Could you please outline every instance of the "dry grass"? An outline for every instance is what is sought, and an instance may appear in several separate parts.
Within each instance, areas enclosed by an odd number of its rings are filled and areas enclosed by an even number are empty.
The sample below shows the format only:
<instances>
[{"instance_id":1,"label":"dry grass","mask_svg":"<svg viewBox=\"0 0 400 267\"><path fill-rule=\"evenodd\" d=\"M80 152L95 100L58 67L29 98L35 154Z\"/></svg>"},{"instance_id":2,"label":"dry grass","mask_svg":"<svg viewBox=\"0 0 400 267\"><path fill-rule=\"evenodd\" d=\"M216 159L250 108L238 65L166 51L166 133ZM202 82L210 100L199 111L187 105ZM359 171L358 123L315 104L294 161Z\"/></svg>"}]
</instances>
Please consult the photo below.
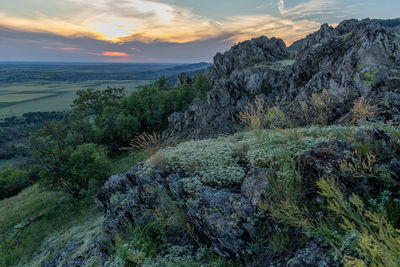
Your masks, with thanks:
<instances>
[{"instance_id":1,"label":"dry grass","mask_svg":"<svg viewBox=\"0 0 400 267\"><path fill-rule=\"evenodd\" d=\"M161 149L170 146L172 146L178 143L179 139L172 134L156 133L157 132L152 133L148 133L144 132L130 140L129 146L121 148L120 150L133 152L144 151L151 156Z\"/></svg>"},{"instance_id":2,"label":"dry grass","mask_svg":"<svg viewBox=\"0 0 400 267\"><path fill-rule=\"evenodd\" d=\"M371 100L363 97L361 97L354 102L354 106L351 110L351 123L356 125L360 122L365 121L374 115L377 109L373 106L371 106Z\"/></svg>"},{"instance_id":3,"label":"dry grass","mask_svg":"<svg viewBox=\"0 0 400 267\"><path fill-rule=\"evenodd\" d=\"M239 113L239 119L244 123L252 130L261 129L263 125L263 120L265 116L266 112L265 105L265 101L260 96L256 96L254 102L252 103L248 103L244 110Z\"/></svg>"}]
</instances>

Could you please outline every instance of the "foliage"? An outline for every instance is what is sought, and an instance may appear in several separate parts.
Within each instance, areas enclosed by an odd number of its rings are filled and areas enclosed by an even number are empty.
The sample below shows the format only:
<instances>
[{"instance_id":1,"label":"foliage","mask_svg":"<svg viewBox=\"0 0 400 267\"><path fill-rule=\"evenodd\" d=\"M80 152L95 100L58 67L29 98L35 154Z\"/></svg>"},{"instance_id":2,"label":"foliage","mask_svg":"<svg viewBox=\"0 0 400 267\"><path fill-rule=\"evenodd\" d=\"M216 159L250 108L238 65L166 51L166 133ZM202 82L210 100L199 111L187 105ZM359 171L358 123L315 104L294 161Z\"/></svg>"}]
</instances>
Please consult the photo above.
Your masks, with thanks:
<instances>
[{"instance_id":1,"label":"foliage","mask_svg":"<svg viewBox=\"0 0 400 267\"><path fill-rule=\"evenodd\" d=\"M244 110L239 113L239 119L247 126L251 129L254 130L261 129L263 126L263 120L265 116L266 112L265 108L265 100L259 96L256 96L254 102L255 103L248 103Z\"/></svg>"},{"instance_id":2,"label":"foliage","mask_svg":"<svg viewBox=\"0 0 400 267\"><path fill-rule=\"evenodd\" d=\"M292 127L292 123L286 117L283 111L276 106L274 106L267 109L264 120L266 127L271 128L287 128Z\"/></svg>"},{"instance_id":3,"label":"foliage","mask_svg":"<svg viewBox=\"0 0 400 267\"><path fill-rule=\"evenodd\" d=\"M362 257L363 261L354 257L346 255L344 260L348 266L367 266L368 263L371 266L397 266L400 261L400 230L394 228L388 221L383 211L374 212L367 209L365 205L358 196L354 194L346 201L344 194L338 187L333 179L321 179L318 183L320 190L320 195L326 197L328 202L328 209L340 218L340 226L344 231L354 233L357 237L357 244L359 249L362 253Z\"/></svg>"},{"instance_id":4,"label":"foliage","mask_svg":"<svg viewBox=\"0 0 400 267\"><path fill-rule=\"evenodd\" d=\"M2 170L0 170L0 200L6 198L13 196L19 193L23 188L27 187L29 184L28 174L25 171L10 167Z\"/></svg>"},{"instance_id":5,"label":"foliage","mask_svg":"<svg viewBox=\"0 0 400 267\"><path fill-rule=\"evenodd\" d=\"M133 153L144 152L146 153L148 157L152 156L158 151L163 148L177 144L179 140L171 134L161 133L147 133L145 132L131 139L128 146L120 149L124 151L129 151Z\"/></svg>"},{"instance_id":6,"label":"foliage","mask_svg":"<svg viewBox=\"0 0 400 267\"><path fill-rule=\"evenodd\" d=\"M325 88L320 95L315 93L312 94L310 100L307 102L301 102L301 107L306 125L318 125L325 126L328 124L329 114L329 105L331 101L331 97Z\"/></svg>"},{"instance_id":7,"label":"foliage","mask_svg":"<svg viewBox=\"0 0 400 267\"><path fill-rule=\"evenodd\" d=\"M127 143L134 133L138 132L140 127L140 123L136 117L131 116L120 113L115 109L110 107L106 107L102 113L95 117L94 122L94 139L96 143L104 145L108 147L111 151L115 151L119 149L121 145Z\"/></svg>"},{"instance_id":8,"label":"foliage","mask_svg":"<svg viewBox=\"0 0 400 267\"><path fill-rule=\"evenodd\" d=\"M199 73L194 76L194 82L192 86L195 96L195 97L199 97L199 98L204 100L208 92L211 88L211 86L206 76L206 75Z\"/></svg>"},{"instance_id":9,"label":"foliage","mask_svg":"<svg viewBox=\"0 0 400 267\"><path fill-rule=\"evenodd\" d=\"M223 186L231 184L239 184L244 177L244 170L238 164L238 159L234 158L235 150L235 145L231 140L220 138L212 140L191 141L179 144L174 147L169 147L158 152L155 156L162 159L162 163L167 170L171 170L184 172L189 175L184 180L184 186L187 191L192 191L200 184L218 186Z\"/></svg>"},{"instance_id":10,"label":"foliage","mask_svg":"<svg viewBox=\"0 0 400 267\"><path fill-rule=\"evenodd\" d=\"M71 106L73 109L81 111L87 111L92 112L95 114L100 114L103 112L104 108L109 107L114 109L118 107L122 99L126 94L125 90L122 88L111 88L109 87L105 90L100 90L90 89L80 90L76 91L77 97L73 102Z\"/></svg>"},{"instance_id":11,"label":"foliage","mask_svg":"<svg viewBox=\"0 0 400 267\"><path fill-rule=\"evenodd\" d=\"M351 118L351 123L356 124L360 123L358 122L366 121L372 117L375 113L375 108L370 104L371 100L361 97L354 102L354 105L351 110L351 114L352 120Z\"/></svg>"},{"instance_id":12,"label":"foliage","mask_svg":"<svg viewBox=\"0 0 400 267\"><path fill-rule=\"evenodd\" d=\"M85 143L86 139L86 134L80 134L87 129L80 124L74 128L72 124L64 124L60 122L53 122L46 127L36 132L31 135L30 145L36 164L40 167L41 171L40 175L42 184L53 189L63 189L75 197L79 198L82 190L88 190L90 179L104 180L108 176L109 168L105 150L101 147L97 145L89 143Z\"/></svg>"}]
</instances>

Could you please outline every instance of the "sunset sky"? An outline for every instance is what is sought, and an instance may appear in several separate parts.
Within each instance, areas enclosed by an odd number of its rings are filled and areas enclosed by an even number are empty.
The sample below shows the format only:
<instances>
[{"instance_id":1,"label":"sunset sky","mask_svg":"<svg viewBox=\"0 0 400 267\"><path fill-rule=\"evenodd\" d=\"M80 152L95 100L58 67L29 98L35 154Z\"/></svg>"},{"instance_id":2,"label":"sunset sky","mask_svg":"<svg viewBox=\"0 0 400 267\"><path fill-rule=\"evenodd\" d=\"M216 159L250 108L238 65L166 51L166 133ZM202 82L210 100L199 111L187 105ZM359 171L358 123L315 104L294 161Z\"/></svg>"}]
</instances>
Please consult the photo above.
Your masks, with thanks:
<instances>
[{"instance_id":1,"label":"sunset sky","mask_svg":"<svg viewBox=\"0 0 400 267\"><path fill-rule=\"evenodd\" d=\"M188 62L211 61L216 52L225 50L234 43L262 35L280 37L288 44L316 30L325 22L334 25L347 18L393 18L400 17L400 0L244 0L162 0L156 1L140 0L0 0L0 61L46 61L69 62Z\"/></svg>"}]
</instances>

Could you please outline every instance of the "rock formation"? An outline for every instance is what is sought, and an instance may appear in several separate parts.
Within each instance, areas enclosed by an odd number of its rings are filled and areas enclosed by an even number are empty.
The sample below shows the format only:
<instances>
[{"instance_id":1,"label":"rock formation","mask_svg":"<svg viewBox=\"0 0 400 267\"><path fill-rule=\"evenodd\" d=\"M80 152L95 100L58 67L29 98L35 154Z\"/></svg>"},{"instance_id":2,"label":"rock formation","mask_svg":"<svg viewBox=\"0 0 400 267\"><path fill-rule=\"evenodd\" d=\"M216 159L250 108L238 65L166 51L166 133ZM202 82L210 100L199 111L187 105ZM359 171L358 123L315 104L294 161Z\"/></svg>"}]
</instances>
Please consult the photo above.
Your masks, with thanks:
<instances>
[{"instance_id":1,"label":"rock formation","mask_svg":"<svg viewBox=\"0 0 400 267\"><path fill-rule=\"evenodd\" d=\"M302 112L300 103L309 101L312 93L321 94L325 89L329 96L329 123L338 122L348 113L355 99L362 97L368 98L377 109L376 120L400 122L400 38L393 27L384 27L376 21L366 19L361 21L355 20L348 20L341 23L335 28L323 24L320 30L295 43L288 49L281 39L262 37L239 43L223 54L217 54L214 58L214 65L208 69L207 74L212 86L206 101L195 100L186 112L173 114L169 119L171 132L182 133L196 131L203 136L209 136L218 133L230 133L240 126L238 114L257 95L262 96L269 105L277 105L301 126L303 122L301 116Z\"/></svg>"}]
</instances>

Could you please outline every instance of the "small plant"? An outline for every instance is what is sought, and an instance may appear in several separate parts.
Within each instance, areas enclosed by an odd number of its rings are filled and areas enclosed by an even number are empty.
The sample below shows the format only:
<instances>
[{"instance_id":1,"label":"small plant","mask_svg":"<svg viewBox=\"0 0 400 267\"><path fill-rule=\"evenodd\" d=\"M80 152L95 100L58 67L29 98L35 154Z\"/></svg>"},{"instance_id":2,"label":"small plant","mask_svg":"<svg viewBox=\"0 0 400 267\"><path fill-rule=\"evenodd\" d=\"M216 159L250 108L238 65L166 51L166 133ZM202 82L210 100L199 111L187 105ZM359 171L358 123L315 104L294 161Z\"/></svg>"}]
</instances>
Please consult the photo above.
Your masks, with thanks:
<instances>
[{"instance_id":1,"label":"small plant","mask_svg":"<svg viewBox=\"0 0 400 267\"><path fill-rule=\"evenodd\" d=\"M366 208L364 204L358 196L353 194L347 201L342 191L338 187L333 179L322 179L317 183L320 190L319 194L327 198L328 204L328 209L341 219L340 226L344 231L354 233L358 239L357 244L359 249L362 253L363 259L357 258L349 255L345 255L345 262L347 266L398 266L400 262L400 230L394 228L388 221L383 211L378 213L370 211Z\"/></svg>"},{"instance_id":2,"label":"small plant","mask_svg":"<svg viewBox=\"0 0 400 267\"><path fill-rule=\"evenodd\" d=\"M0 170L0 200L6 198L13 196L17 194L24 188L28 186L29 184L28 174L24 171L14 168L9 167L11 168Z\"/></svg>"},{"instance_id":3,"label":"small plant","mask_svg":"<svg viewBox=\"0 0 400 267\"><path fill-rule=\"evenodd\" d=\"M150 133L144 132L130 140L129 146L121 148L121 150L126 151L136 152L145 150L149 155L154 155L158 151L163 148L176 144L178 139L171 134L168 135L164 133Z\"/></svg>"},{"instance_id":4,"label":"small plant","mask_svg":"<svg viewBox=\"0 0 400 267\"><path fill-rule=\"evenodd\" d=\"M356 125L363 121L366 121L372 117L375 113L375 107L371 106L371 100L361 97L355 101L353 106L351 110L351 123L355 125Z\"/></svg>"},{"instance_id":5,"label":"small plant","mask_svg":"<svg viewBox=\"0 0 400 267\"><path fill-rule=\"evenodd\" d=\"M267 109L264 120L267 127L272 128L286 128L291 127L291 123L290 122L286 117L283 111L276 106Z\"/></svg>"},{"instance_id":6,"label":"small plant","mask_svg":"<svg viewBox=\"0 0 400 267\"><path fill-rule=\"evenodd\" d=\"M300 103L304 118L305 124L312 125L320 125L325 126L328 124L329 116L329 109L328 107L331 101L331 97L325 88L321 95L314 93L312 94L310 99L308 103L304 101Z\"/></svg>"},{"instance_id":7,"label":"small plant","mask_svg":"<svg viewBox=\"0 0 400 267\"><path fill-rule=\"evenodd\" d=\"M147 257L156 257L159 252L161 251L162 247L166 241L167 233L165 227L157 222L151 222L147 224L142 226L129 226L124 236L122 237L117 237L116 246L116 253L119 258L123 260L125 266L140 266L143 264Z\"/></svg>"},{"instance_id":8,"label":"small plant","mask_svg":"<svg viewBox=\"0 0 400 267\"><path fill-rule=\"evenodd\" d=\"M257 130L262 128L263 124L263 119L265 116L266 111L265 106L265 100L259 96L256 96L254 102L255 103L250 103L246 106L244 110L239 113L239 119L251 129L253 130Z\"/></svg>"}]
</instances>

